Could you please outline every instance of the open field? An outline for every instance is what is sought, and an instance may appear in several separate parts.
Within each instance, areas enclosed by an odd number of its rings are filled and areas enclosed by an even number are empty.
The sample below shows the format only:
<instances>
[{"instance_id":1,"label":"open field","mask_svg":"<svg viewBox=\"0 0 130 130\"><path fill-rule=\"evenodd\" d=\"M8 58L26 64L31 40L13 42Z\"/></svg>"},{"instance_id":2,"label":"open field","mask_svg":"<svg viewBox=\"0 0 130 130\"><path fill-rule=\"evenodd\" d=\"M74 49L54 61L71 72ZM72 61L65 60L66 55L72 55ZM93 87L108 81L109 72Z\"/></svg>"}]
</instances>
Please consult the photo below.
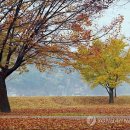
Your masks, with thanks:
<instances>
[{"instance_id":1,"label":"open field","mask_svg":"<svg viewBox=\"0 0 130 130\"><path fill-rule=\"evenodd\" d=\"M63 130L61 129L68 130L121 130L130 130L130 119L128 119L124 121L124 119L119 121L120 120L115 119L115 121L110 120L108 121L104 121L104 119L100 119L96 118L96 124L95 122L93 126L92 124L87 122L87 119L81 117L86 116L130 116L130 97L128 96L117 97L115 100L115 104L108 104L108 97L87 97L74 96L70 97L11 97L9 98L12 110L12 112L10 113L4 114L6 113L0 113L0 130L23 130L27 129L34 130ZM81 116L77 118L62 118L62 116ZM48 118L50 117L43 118L46 116L51 116L54 118ZM59 117L61 118L57 118L57 116Z\"/></svg>"},{"instance_id":2,"label":"open field","mask_svg":"<svg viewBox=\"0 0 130 130\"><path fill-rule=\"evenodd\" d=\"M128 96L117 97L114 104L108 104L108 97L103 96L95 97L71 96L69 97L11 97L9 98L12 110L12 113L10 114L14 114L16 115L20 113L23 115L39 115L46 116L44 115L50 116L57 115L61 116L69 115L73 116L72 115L78 116L83 115L87 116L88 115L119 115L117 116L121 115L125 116L130 115L130 97Z\"/></svg>"}]
</instances>

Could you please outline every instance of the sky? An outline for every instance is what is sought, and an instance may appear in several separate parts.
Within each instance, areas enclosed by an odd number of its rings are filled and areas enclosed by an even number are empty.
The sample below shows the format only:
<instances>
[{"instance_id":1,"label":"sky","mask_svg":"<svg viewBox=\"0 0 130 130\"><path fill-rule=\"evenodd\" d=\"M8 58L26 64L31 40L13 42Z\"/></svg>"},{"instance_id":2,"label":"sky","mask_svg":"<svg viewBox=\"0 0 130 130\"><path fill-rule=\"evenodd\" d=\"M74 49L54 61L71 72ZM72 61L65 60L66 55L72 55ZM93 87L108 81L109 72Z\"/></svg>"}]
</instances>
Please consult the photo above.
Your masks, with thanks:
<instances>
[{"instance_id":1,"label":"sky","mask_svg":"<svg viewBox=\"0 0 130 130\"><path fill-rule=\"evenodd\" d=\"M113 4L110 8L105 11L102 18L100 18L99 23L100 21L99 25L109 25L113 19L114 19L120 15L124 16L124 20L122 24L122 31L121 29L122 35L123 33L126 37L130 37L130 1L128 4L127 1L128 0L119 0L121 1L117 3L117 2ZM126 2L127 4L125 4Z\"/></svg>"},{"instance_id":2,"label":"sky","mask_svg":"<svg viewBox=\"0 0 130 130\"><path fill-rule=\"evenodd\" d=\"M49 75L40 73L39 71L34 68L32 69L30 69L30 71L19 76L18 75L14 76L10 76L14 78L11 78L7 79L7 87L9 96L22 95L24 96L28 95L32 95L38 96L38 94L43 95L47 95L44 93L42 93L42 91L44 92L44 85L42 84L48 84L42 81L44 80L42 79L46 79L50 76ZM105 11L102 18L98 21L98 23L100 27L104 25L109 25L114 18L118 17L118 15L123 15L124 17L124 21L122 25L122 29L121 31L126 37L130 37L130 2L125 5L122 4L126 3L126 0L121 0L121 1L115 4ZM79 91L78 93L79 95L83 95L85 94L90 96L91 95L105 95L107 94L105 90L101 88L100 89L101 91L99 92L97 87L95 90L91 90L87 85L88 84L84 83L80 77L81 76L76 76L74 75L79 75L77 74L70 74L68 77L66 74L66 80L64 80L65 83L68 79L69 78L73 80L73 81L75 80L79 80L79 82L81 89L81 91L78 90L80 89L72 89L72 91L69 91L70 89L63 85L64 89L62 88L61 92L62 93L58 92L58 95L76 95L77 93L77 91ZM117 91L121 92L124 95L130 95L130 85L126 84L123 84ZM47 86L50 87L50 92L48 92L48 95L56 95L57 93L53 91L52 87L53 87L53 83L52 86L51 86ZM34 90L30 90L31 86L33 86ZM58 88L54 90L59 92L59 88ZM22 87L25 90L21 91ZM78 82L75 82L75 84L77 83L78 85ZM26 90L26 94L24 95L24 94ZM72 83L71 86L69 87L72 87ZM52 75L55 76L55 74ZM73 78L75 76L75 79ZM76 79L77 77L79 78L77 79ZM42 88L40 89L40 86ZM65 90L66 92L66 93L64 92ZM62 78L61 76L60 78ZM82 88L81 86L83 86ZM27 89L28 88L30 89Z\"/></svg>"}]
</instances>

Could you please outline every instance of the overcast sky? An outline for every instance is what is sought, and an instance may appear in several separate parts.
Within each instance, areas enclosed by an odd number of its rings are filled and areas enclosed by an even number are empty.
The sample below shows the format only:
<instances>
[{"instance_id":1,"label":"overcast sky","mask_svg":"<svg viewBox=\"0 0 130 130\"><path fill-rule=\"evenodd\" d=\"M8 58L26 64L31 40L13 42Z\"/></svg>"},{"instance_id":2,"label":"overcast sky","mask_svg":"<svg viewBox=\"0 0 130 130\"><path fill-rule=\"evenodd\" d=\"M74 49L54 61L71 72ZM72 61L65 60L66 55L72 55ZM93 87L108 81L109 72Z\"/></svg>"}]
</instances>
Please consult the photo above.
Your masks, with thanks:
<instances>
[{"instance_id":1,"label":"overcast sky","mask_svg":"<svg viewBox=\"0 0 130 130\"><path fill-rule=\"evenodd\" d=\"M114 18L118 17L118 15L120 15L124 16L124 21L122 25L122 34L123 34L128 37L130 37L130 2L126 4L125 4L127 0L121 0L120 2L116 3L107 10L105 11L104 15L100 20L100 24L103 25L109 25Z\"/></svg>"}]
</instances>

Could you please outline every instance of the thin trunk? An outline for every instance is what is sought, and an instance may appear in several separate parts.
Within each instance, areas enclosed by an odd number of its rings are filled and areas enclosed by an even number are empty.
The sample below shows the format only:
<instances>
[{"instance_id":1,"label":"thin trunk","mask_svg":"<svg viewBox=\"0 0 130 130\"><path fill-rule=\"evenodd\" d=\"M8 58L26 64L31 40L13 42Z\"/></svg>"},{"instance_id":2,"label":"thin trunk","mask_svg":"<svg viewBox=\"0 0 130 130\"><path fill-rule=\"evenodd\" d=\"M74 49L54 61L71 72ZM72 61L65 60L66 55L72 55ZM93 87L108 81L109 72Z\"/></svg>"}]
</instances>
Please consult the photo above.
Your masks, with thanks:
<instances>
[{"instance_id":1,"label":"thin trunk","mask_svg":"<svg viewBox=\"0 0 130 130\"><path fill-rule=\"evenodd\" d=\"M0 78L0 111L3 112L10 112L11 111L10 106L8 99L6 86L5 81L5 80L1 75Z\"/></svg>"},{"instance_id":2,"label":"thin trunk","mask_svg":"<svg viewBox=\"0 0 130 130\"><path fill-rule=\"evenodd\" d=\"M114 89L113 88L109 88L109 101L110 105L112 103L114 103L114 90L113 92Z\"/></svg>"},{"instance_id":3,"label":"thin trunk","mask_svg":"<svg viewBox=\"0 0 130 130\"><path fill-rule=\"evenodd\" d=\"M116 99L117 96L117 92L115 87L115 95L114 93Z\"/></svg>"}]
</instances>

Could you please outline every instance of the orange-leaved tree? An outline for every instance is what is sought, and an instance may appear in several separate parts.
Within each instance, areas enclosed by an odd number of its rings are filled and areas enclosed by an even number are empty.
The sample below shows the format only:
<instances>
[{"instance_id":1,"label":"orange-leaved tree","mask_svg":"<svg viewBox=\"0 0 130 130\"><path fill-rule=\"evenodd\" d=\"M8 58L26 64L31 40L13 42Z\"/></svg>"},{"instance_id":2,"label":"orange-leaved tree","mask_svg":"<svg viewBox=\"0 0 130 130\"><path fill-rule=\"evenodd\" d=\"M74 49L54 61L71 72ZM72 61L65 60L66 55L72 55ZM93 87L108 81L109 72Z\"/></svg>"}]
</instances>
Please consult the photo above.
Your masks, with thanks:
<instances>
[{"instance_id":1,"label":"orange-leaved tree","mask_svg":"<svg viewBox=\"0 0 130 130\"><path fill-rule=\"evenodd\" d=\"M43 71L47 67L49 67L57 62L56 57L62 58L65 52L69 51L69 46L73 45L73 41L68 44L64 44L69 42L64 40L63 34L68 30L72 30L71 26L72 26L75 21L78 14L85 13L88 15L94 15L92 14L98 12L101 10L108 7L113 0L73 0L1 0L0 3L0 111L5 112L11 112L9 101L8 101L6 85L5 80L11 73L20 68L21 71L26 69L26 65L31 64L35 64L40 71Z\"/></svg>"},{"instance_id":2,"label":"orange-leaved tree","mask_svg":"<svg viewBox=\"0 0 130 130\"><path fill-rule=\"evenodd\" d=\"M108 40L104 41L104 42L98 39L98 40L93 41L92 45L90 46L80 46L75 54L74 59L73 65L75 69L76 69L80 72L81 76L91 87L92 88L94 88L100 85L107 90L107 91L109 95L109 103L114 103L114 95L113 90L120 85L125 82L126 82L130 83L130 76L129 78L130 72L130 53L129 44L126 43L124 38L109 38Z\"/></svg>"}]
</instances>

